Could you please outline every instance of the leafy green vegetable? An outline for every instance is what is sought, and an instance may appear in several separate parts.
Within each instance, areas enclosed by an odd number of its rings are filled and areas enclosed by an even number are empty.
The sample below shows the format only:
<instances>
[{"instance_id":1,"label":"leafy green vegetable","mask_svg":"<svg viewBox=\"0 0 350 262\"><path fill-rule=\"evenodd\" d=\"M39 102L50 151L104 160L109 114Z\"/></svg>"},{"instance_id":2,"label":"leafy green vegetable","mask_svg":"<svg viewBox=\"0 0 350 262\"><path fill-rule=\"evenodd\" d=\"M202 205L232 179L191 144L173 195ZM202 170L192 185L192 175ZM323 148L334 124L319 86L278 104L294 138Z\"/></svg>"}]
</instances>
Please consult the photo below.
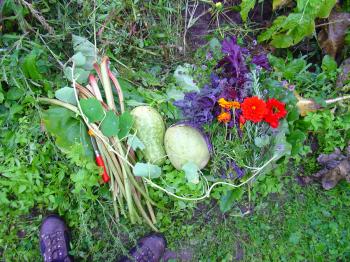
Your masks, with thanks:
<instances>
[{"instance_id":1,"label":"leafy green vegetable","mask_svg":"<svg viewBox=\"0 0 350 262\"><path fill-rule=\"evenodd\" d=\"M119 127L120 129L118 135L119 139L122 139L128 135L133 125L133 119L132 115L128 112L127 111L125 112L119 116Z\"/></svg>"},{"instance_id":2,"label":"leafy green vegetable","mask_svg":"<svg viewBox=\"0 0 350 262\"><path fill-rule=\"evenodd\" d=\"M81 99L80 101L80 105L83 112L91 123L92 122L102 121L102 120L105 116L105 114L102 106L100 102L95 98L89 98L87 99Z\"/></svg>"},{"instance_id":3,"label":"leafy green vegetable","mask_svg":"<svg viewBox=\"0 0 350 262\"><path fill-rule=\"evenodd\" d=\"M74 145L79 144L84 148L84 153L86 157L91 158L93 157L93 152L90 140L88 136L86 126L80 118L77 118L73 112L65 108L59 107L50 107L49 109L43 112L43 119L45 126L46 130L56 138L56 143L59 148L66 153L70 151Z\"/></svg>"},{"instance_id":4,"label":"leafy green vegetable","mask_svg":"<svg viewBox=\"0 0 350 262\"><path fill-rule=\"evenodd\" d=\"M103 134L108 137L117 136L119 132L120 128L119 130L120 123L119 125L119 119L116 115L112 110L108 110L110 111L107 111L106 115L103 120L100 126L100 128Z\"/></svg>"}]
</instances>

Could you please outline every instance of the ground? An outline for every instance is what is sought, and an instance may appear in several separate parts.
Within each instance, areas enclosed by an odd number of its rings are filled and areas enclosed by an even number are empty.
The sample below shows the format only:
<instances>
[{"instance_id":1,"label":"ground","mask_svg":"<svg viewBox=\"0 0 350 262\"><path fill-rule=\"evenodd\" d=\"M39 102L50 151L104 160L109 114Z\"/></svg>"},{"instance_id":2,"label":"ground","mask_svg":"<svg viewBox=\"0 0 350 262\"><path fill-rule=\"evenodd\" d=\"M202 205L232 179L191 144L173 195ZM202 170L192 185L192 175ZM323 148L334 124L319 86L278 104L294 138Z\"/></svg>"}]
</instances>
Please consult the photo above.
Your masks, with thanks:
<instances>
[{"instance_id":1,"label":"ground","mask_svg":"<svg viewBox=\"0 0 350 262\"><path fill-rule=\"evenodd\" d=\"M79 152L63 153L57 148L54 138L46 133L41 118L44 108L36 101L39 96L53 96L54 91L69 84L62 71L62 66L72 55L72 34L84 36L93 42L95 32L99 49L103 54L107 54L122 76L137 84L156 91L163 90L177 64L194 61L194 50L209 39L208 34L219 37L223 34L247 35L255 30L256 24L237 25L232 22L239 20L239 15L231 15L233 21L227 21L223 16L216 20L204 15L193 28L188 25L190 10L197 1L126 1L72 1L67 4L60 1L43 1L31 4L25 1L6 1L0 8L2 12L1 30L3 34L1 54L0 102L0 188L0 221L0 261L39 261L38 228L43 217L50 213L58 213L66 219L72 231L72 254L81 261L113 261L132 246L139 237L151 231L146 225L132 225L124 219L115 221L110 196L107 186L96 186L96 181L91 180L88 165L80 161ZM178 253L183 260L200 261L350 261L350 229L346 226L350 216L350 195L349 184L342 182L335 188L325 192L317 182L304 186L298 184L296 177L300 175L308 176L319 170L316 160L317 151L302 159L290 163L281 171L260 178L258 182L267 179L272 181L269 189L256 185L249 200L245 198L224 215L215 200L179 207L179 203L157 211L158 229L165 235L170 249ZM263 12L255 11L256 21L261 21L268 9ZM209 9L202 2L195 15ZM154 72L158 77L154 80L149 72ZM320 54L311 54L314 61ZM82 179L75 179L78 173Z\"/></svg>"}]
</instances>

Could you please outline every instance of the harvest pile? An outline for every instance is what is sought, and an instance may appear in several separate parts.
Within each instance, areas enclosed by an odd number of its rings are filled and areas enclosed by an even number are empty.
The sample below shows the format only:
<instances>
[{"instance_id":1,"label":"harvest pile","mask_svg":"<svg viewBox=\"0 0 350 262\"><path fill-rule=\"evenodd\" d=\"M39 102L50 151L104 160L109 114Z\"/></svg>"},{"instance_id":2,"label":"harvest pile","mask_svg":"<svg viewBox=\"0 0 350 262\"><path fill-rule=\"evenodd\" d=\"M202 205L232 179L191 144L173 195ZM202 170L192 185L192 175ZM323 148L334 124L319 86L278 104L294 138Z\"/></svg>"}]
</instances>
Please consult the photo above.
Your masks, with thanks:
<instances>
[{"instance_id":1,"label":"harvest pile","mask_svg":"<svg viewBox=\"0 0 350 262\"><path fill-rule=\"evenodd\" d=\"M90 136L97 164L103 169L102 176L103 183L109 183L109 188L112 193L115 215L117 219L122 215L130 219L131 223L144 221L155 230L156 220L152 206L158 205L148 195L148 185L180 200L189 201L198 201L210 197L212 192L219 188L219 196L238 190L243 193L242 186L250 188L258 176L267 172L276 166L279 159L287 162L293 146L287 141L286 136L293 127L293 122L287 121L287 117L302 112L306 114L317 109L315 101L300 98L288 83L273 82L271 78L272 68L265 53L261 52L254 55L247 49L238 45L235 36L223 40L221 47L222 52L209 77L210 81L196 91L184 92L182 99L172 102L180 111L178 122L172 122L167 129L162 114L149 105L141 105L130 109L125 107L123 90L109 66L109 59L105 56L99 66L95 61L93 65L97 75L89 74L87 87L80 85L75 78L75 63L70 69L73 88L66 87L56 92L57 99L40 98L40 102L49 103L66 108L79 115L86 124L87 131ZM158 184L162 177L167 159L167 164L184 173L187 183L197 188L195 194L179 195L173 190ZM196 76L195 69L188 77L193 83ZM210 50L207 55L210 60L214 59L212 53L219 50ZM308 107L298 101L297 97L302 101L307 101ZM221 196L219 201L227 201ZM88 142L85 147L91 147Z\"/></svg>"}]
</instances>

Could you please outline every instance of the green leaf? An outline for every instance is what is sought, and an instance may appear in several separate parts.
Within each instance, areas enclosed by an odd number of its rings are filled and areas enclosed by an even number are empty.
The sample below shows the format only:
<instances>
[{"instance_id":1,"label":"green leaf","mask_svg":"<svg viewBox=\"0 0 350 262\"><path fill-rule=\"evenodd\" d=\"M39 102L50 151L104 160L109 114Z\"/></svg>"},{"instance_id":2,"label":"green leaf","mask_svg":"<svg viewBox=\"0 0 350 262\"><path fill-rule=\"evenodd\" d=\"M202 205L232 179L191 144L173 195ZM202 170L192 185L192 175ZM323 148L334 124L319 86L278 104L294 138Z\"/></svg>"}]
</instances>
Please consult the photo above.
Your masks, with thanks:
<instances>
[{"instance_id":1,"label":"green leaf","mask_svg":"<svg viewBox=\"0 0 350 262\"><path fill-rule=\"evenodd\" d=\"M82 52L77 52L79 53L74 54L72 58L72 59L74 62L76 66L81 66L85 65L86 61L86 59Z\"/></svg>"},{"instance_id":2,"label":"green leaf","mask_svg":"<svg viewBox=\"0 0 350 262\"><path fill-rule=\"evenodd\" d=\"M74 70L74 74L73 76L76 82L77 81L79 83L85 83L87 80L90 73L90 71L88 71L82 68L76 67ZM64 74L65 76L68 80L73 81L72 74L72 67L65 67L64 70Z\"/></svg>"},{"instance_id":3,"label":"green leaf","mask_svg":"<svg viewBox=\"0 0 350 262\"><path fill-rule=\"evenodd\" d=\"M260 137L255 137L254 142L257 147L261 148L269 144L270 142L270 137L267 135L263 135Z\"/></svg>"},{"instance_id":4,"label":"green leaf","mask_svg":"<svg viewBox=\"0 0 350 262\"><path fill-rule=\"evenodd\" d=\"M320 7L318 11L317 16L319 18L325 18L329 17L330 13L335 5L337 1L338 0L324 0L322 1L318 0L319 7ZM320 3L321 2L323 3Z\"/></svg>"},{"instance_id":5,"label":"green leaf","mask_svg":"<svg viewBox=\"0 0 350 262\"><path fill-rule=\"evenodd\" d=\"M33 80L42 80L43 78L43 77L39 71L36 63L37 61L37 55L31 53L25 57L22 66L22 68L26 76L27 77Z\"/></svg>"},{"instance_id":6,"label":"green leaf","mask_svg":"<svg viewBox=\"0 0 350 262\"><path fill-rule=\"evenodd\" d=\"M285 48L294 45L298 43L305 37L310 35L314 32L315 28L315 24L314 19L311 15L302 13L292 13L287 16L289 17L281 16L276 18L271 27L260 35L258 37L259 42L268 40L272 39L271 44L278 48Z\"/></svg>"},{"instance_id":7,"label":"green leaf","mask_svg":"<svg viewBox=\"0 0 350 262\"><path fill-rule=\"evenodd\" d=\"M22 98L25 93L24 89L16 86L12 86L14 87L10 87L10 88L6 94L6 99L11 100L17 100L21 98Z\"/></svg>"},{"instance_id":8,"label":"green leaf","mask_svg":"<svg viewBox=\"0 0 350 262\"><path fill-rule=\"evenodd\" d=\"M145 149L145 145L142 142L137 136L133 135L128 135L127 143L132 149L136 151L138 149L143 150Z\"/></svg>"},{"instance_id":9,"label":"green leaf","mask_svg":"<svg viewBox=\"0 0 350 262\"><path fill-rule=\"evenodd\" d=\"M288 111L288 113L287 118L288 122L293 122L299 119L299 111L297 107L292 108L294 109Z\"/></svg>"},{"instance_id":10,"label":"green leaf","mask_svg":"<svg viewBox=\"0 0 350 262\"><path fill-rule=\"evenodd\" d=\"M270 40L275 33L276 32L280 29L287 18L286 16L280 16L276 18L270 28L265 31L258 36L258 41L261 42Z\"/></svg>"},{"instance_id":11,"label":"green leaf","mask_svg":"<svg viewBox=\"0 0 350 262\"><path fill-rule=\"evenodd\" d=\"M213 53L214 57L214 58L219 57L221 57L222 54L221 49L221 44L219 40L215 37L211 39L210 39L209 43L210 51Z\"/></svg>"},{"instance_id":12,"label":"green leaf","mask_svg":"<svg viewBox=\"0 0 350 262\"><path fill-rule=\"evenodd\" d=\"M166 94L168 99L172 99L176 101L177 100L182 100L184 97L184 91L180 88L177 87L173 85L169 85L166 90Z\"/></svg>"},{"instance_id":13,"label":"green leaf","mask_svg":"<svg viewBox=\"0 0 350 262\"><path fill-rule=\"evenodd\" d=\"M296 13L291 13L283 23L278 31L272 37L271 44L278 48L286 48L290 46L294 45L298 43L305 37L310 35L314 32L315 28L315 24L313 19L309 15ZM282 38L285 37L286 39Z\"/></svg>"},{"instance_id":14,"label":"green leaf","mask_svg":"<svg viewBox=\"0 0 350 262\"><path fill-rule=\"evenodd\" d=\"M26 185L20 185L18 191L19 194L24 192L27 188Z\"/></svg>"},{"instance_id":15,"label":"green leaf","mask_svg":"<svg viewBox=\"0 0 350 262\"><path fill-rule=\"evenodd\" d=\"M82 69L87 70L89 71L93 69L93 64L95 61L95 46L88 40L86 38L75 35L73 35L72 38L73 47L75 54L81 53L83 55L85 59L85 63L81 66ZM78 60L81 61L83 60Z\"/></svg>"},{"instance_id":16,"label":"green leaf","mask_svg":"<svg viewBox=\"0 0 350 262\"><path fill-rule=\"evenodd\" d=\"M243 196L244 192L242 188L243 187L241 187L231 190L230 190L220 198L219 204L221 212L225 213L226 212L230 210L234 202L234 201L238 201Z\"/></svg>"},{"instance_id":17,"label":"green leaf","mask_svg":"<svg viewBox=\"0 0 350 262\"><path fill-rule=\"evenodd\" d=\"M287 136L287 140L289 144L290 143L292 147L291 151L292 155L296 155L297 154L302 150L303 144L306 138L305 133L299 130L294 130Z\"/></svg>"},{"instance_id":18,"label":"green leaf","mask_svg":"<svg viewBox=\"0 0 350 262\"><path fill-rule=\"evenodd\" d=\"M59 100L73 105L77 105L77 103L75 95L74 89L70 87L63 87L55 92L55 97Z\"/></svg>"},{"instance_id":19,"label":"green leaf","mask_svg":"<svg viewBox=\"0 0 350 262\"><path fill-rule=\"evenodd\" d=\"M116 115L112 110L111 110L107 112L105 117L100 126L102 132L105 136L110 137L118 135L119 131L119 119Z\"/></svg>"},{"instance_id":20,"label":"green leaf","mask_svg":"<svg viewBox=\"0 0 350 262\"><path fill-rule=\"evenodd\" d=\"M88 118L89 122L94 122L101 121L104 117L105 116L103 108L100 102L95 98L87 98L89 99L84 99L80 100L80 105L84 114Z\"/></svg>"},{"instance_id":21,"label":"green leaf","mask_svg":"<svg viewBox=\"0 0 350 262\"><path fill-rule=\"evenodd\" d=\"M271 40L270 44L277 48L286 48L292 45L293 45L293 37L290 35L281 34L277 34L272 37L272 42Z\"/></svg>"},{"instance_id":22,"label":"green leaf","mask_svg":"<svg viewBox=\"0 0 350 262\"><path fill-rule=\"evenodd\" d=\"M86 38L75 35L72 36L73 49L75 53L71 59L75 62L74 74L74 78L77 82L82 83L86 83L88 79L90 73L93 68L93 65L95 61L95 46L89 41ZM72 76L72 67L65 67L64 72L65 76L68 80L73 81Z\"/></svg>"},{"instance_id":23,"label":"green leaf","mask_svg":"<svg viewBox=\"0 0 350 262\"><path fill-rule=\"evenodd\" d=\"M198 92L199 90L198 86L194 83L193 77L190 75L191 65L187 64L182 65L179 65L176 69L174 73L174 77L176 81L177 86L182 90L185 92L194 92L192 91Z\"/></svg>"},{"instance_id":24,"label":"green leaf","mask_svg":"<svg viewBox=\"0 0 350 262\"><path fill-rule=\"evenodd\" d=\"M322 62L322 66L321 67L324 72L333 72L337 70L337 64L335 60L330 56L329 55L325 55L323 58Z\"/></svg>"},{"instance_id":25,"label":"green leaf","mask_svg":"<svg viewBox=\"0 0 350 262\"><path fill-rule=\"evenodd\" d=\"M241 10L240 13L243 21L246 22L246 21L248 17L249 11L253 9L255 5L256 1L257 0L242 0L241 4L240 5Z\"/></svg>"},{"instance_id":26,"label":"green leaf","mask_svg":"<svg viewBox=\"0 0 350 262\"><path fill-rule=\"evenodd\" d=\"M185 173L187 181L194 184L198 184L199 182L199 175L198 171L199 169L197 165L195 163L191 162L187 162L186 164L182 166L182 169Z\"/></svg>"},{"instance_id":27,"label":"green leaf","mask_svg":"<svg viewBox=\"0 0 350 262\"><path fill-rule=\"evenodd\" d=\"M161 168L159 166L148 163L143 163L137 162L133 168L133 174L138 177L159 178L161 176L162 172Z\"/></svg>"},{"instance_id":28,"label":"green leaf","mask_svg":"<svg viewBox=\"0 0 350 262\"><path fill-rule=\"evenodd\" d=\"M70 151L74 145L79 144L83 147L86 157L92 158L93 154L91 143L90 139L87 133L87 129L84 123L81 119L76 117L75 113L65 108L59 107L50 107L49 109L43 112L43 120L46 130L56 138L56 143L59 148L66 153Z\"/></svg>"},{"instance_id":29,"label":"green leaf","mask_svg":"<svg viewBox=\"0 0 350 262\"><path fill-rule=\"evenodd\" d=\"M307 67L307 62L302 58L298 58L300 59L293 59L290 63L286 64L286 65L283 71L283 75L286 79L291 80L292 80L296 77L294 76L298 74L302 71Z\"/></svg>"},{"instance_id":30,"label":"green leaf","mask_svg":"<svg viewBox=\"0 0 350 262\"><path fill-rule=\"evenodd\" d=\"M128 112L127 111L120 115L119 119L119 123L120 129L118 135L119 139L121 139L127 136L133 125L133 119L132 115Z\"/></svg>"},{"instance_id":31,"label":"green leaf","mask_svg":"<svg viewBox=\"0 0 350 262\"><path fill-rule=\"evenodd\" d=\"M311 15L313 19L318 17L319 18L327 18L336 3L336 0L297 0L297 12L302 13L307 15Z\"/></svg>"}]
</instances>

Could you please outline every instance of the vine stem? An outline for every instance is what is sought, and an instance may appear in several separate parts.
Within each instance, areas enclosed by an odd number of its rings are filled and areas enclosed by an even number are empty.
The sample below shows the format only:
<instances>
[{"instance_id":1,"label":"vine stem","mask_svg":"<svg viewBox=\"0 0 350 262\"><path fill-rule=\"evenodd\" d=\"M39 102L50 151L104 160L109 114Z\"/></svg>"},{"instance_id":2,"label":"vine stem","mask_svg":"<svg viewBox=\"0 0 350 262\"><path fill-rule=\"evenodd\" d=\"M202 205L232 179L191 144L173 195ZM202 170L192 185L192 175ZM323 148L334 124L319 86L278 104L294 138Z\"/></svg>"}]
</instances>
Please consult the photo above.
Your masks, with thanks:
<instances>
[{"instance_id":1,"label":"vine stem","mask_svg":"<svg viewBox=\"0 0 350 262\"><path fill-rule=\"evenodd\" d=\"M215 187L220 185L224 185L235 188L238 188L248 183L254 179L263 169L273 161L279 157L275 155L262 166L258 168L256 172L249 178L245 181L237 185L231 183L225 182L217 182L211 185L204 195L200 197L194 198L190 198L179 196L167 190L156 184L149 179L144 177L143 179L151 186L160 190L168 194L169 195L181 200L190 201L198 201L203 200L209 197L210 197L211 192Z\"/></svg>"}]
</instances>

